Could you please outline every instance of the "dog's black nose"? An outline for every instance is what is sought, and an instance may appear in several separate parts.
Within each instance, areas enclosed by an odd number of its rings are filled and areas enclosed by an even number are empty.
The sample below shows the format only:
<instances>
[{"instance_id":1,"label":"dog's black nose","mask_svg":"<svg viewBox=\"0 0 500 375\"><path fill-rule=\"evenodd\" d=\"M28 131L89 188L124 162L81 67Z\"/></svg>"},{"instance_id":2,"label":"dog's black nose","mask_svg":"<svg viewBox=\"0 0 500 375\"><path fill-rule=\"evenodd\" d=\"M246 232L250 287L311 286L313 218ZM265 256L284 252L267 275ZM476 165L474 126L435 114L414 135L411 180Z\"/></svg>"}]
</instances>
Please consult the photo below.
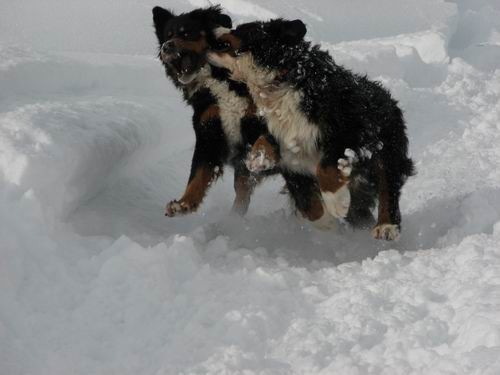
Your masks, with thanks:
<instances>
[{"instance_id":1,"label":"dog's black nose","mask_svg":"<svg viewBox=\"0 0 500 375\"><path fill-rule=\"evenodd\" d=\"M172 52L175 46L175 43L171 40L170 40L163 43L161 48L164 53Z\"/></svg>"}]
</instances>

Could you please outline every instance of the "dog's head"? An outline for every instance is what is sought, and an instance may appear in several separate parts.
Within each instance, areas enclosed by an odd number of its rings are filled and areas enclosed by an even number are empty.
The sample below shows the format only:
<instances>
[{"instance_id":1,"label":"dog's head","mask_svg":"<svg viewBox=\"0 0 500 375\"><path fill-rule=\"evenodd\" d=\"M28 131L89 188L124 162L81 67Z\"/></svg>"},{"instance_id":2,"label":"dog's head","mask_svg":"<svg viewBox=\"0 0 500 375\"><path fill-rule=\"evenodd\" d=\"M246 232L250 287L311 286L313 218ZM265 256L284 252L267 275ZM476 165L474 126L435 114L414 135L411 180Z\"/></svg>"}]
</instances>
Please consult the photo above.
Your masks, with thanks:
<instances>
[{"instance_id":1,"label":"dog's head","mask_svg":"<svg viewBox=\"0 0 500 375\"><path fill-rule=\"evenodd\" d=\"M206 51L217 43L216 35L231 28L232 22L230 17L222 13L220 7L214 6L207 8L194 10L190 12L176 15L169 11L160 7L153 8L153 18L156 35L159 43L159 56L167 68L167 72L176 80L182 84L191 83L199 71L206 63Z\"/></svg>"},{"instance_id":2,"label":"dog's head","mask_svg":"<svg viewBox=\"0 0 500 375\"><path fill-rule=\"evenodd\" d=\"M306 33L306 27L302 21L298 20L290 21L282 19L277 19L266 22L253 22L240 25L235 29L218 37L220 43L208 53L208 59L211 64L228 69L232 74L234 79L246 81L249 70L253 72L255 67L269 71L279 71L286 68L288 57L292 56L298 45L304 43L304 37Z\"/></svg>"}]
</instances>

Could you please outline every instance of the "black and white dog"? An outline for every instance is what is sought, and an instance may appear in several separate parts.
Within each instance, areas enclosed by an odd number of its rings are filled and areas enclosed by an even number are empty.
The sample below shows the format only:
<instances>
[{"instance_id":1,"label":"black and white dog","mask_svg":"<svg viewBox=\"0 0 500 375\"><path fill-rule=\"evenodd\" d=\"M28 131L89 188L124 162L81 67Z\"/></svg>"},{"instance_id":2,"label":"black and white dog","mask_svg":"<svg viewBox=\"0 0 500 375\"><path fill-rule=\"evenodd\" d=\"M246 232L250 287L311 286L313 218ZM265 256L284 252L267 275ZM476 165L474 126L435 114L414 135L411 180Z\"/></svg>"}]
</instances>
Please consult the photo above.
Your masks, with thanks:
<instances>
[{"instance_id":1,"label":"black and white dog","mask_svg":"<svg viewBox=\"0 0 500 375\"><path fill-rule=\"evenodd\" d=\"M217 44L216 35L222 30L227 32L232 25L231 18L222 13L218 5L178 15L160 7L153 8L153 18L156 35L159 43L159 55L169 78L183 93L184 98L193 109L193 125L196 137L196 141L188 183L184 193L180 199L171 201L166 207L166 215L171 217L195 211L201 203L211 183L221 175L225 164L231 164L235 169L234 187L237 194L232 208L241 215L247 211L253 189L258 179L252 178L243 161L248 150L262 134L268 133L264 119L256 114L256 109L245 84L229 80L229 73L226 69L209 66L206 59L206 52Z\"/></svg>"},{"instance_id":2,"label":"black and white dog","mask_svg":"<svg viewBox=\"0 0 500 375\"><path fill-rule=\"evenodd\" d=\"M354 224L366 225L374 220L371 211L378 198L378 219L372 233L376 239L394 240L399 237L401 219L399 201L401 189L407 178L414 173L413 161L408 157L408 141L402 112L388 91L378 83L351 72L335 63L331 56L305 40L306 27L300 20L290 21L278 19L267 22L254 22L241 25L218 38L225 46L208 53L209 61L215 66L230 70L232 79L246 83L250 93L257 106L265 115L270 132L277 142L275 149L279 154L279 165L284 173L296 173L314 180L321 193L322 203L306 204L304 209L312 221L325 215L324 208L335 217L345 217Z\"/></svg>"}]
</instances>

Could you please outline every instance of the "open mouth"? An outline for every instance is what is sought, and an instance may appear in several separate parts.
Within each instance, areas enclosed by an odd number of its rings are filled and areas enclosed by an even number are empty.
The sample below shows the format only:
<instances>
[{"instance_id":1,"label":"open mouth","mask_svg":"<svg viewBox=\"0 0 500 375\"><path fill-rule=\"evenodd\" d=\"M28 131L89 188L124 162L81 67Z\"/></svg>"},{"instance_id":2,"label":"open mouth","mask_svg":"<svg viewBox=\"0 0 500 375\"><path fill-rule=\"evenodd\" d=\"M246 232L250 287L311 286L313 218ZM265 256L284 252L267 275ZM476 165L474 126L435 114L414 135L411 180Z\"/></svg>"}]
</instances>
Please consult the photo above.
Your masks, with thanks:
<instances>
[{"instance_id":1,"label":"open mouth","mask_svg":"<svg viewBox=\"0 0 500 375\"><path fill-rule=\"evenodd\" d=\"M195 79L202 64L202 60L199 56L195 56L189 53L175 52L168 54L162 54L162 61L163 61L173 68L176 75L177 80L182 84L189 84Z\"/></svg>"},{"instance_id":2,"label":"open mouth","mask_svg":"<svg viewBox=\"0 0 500 375\"><path fill-rule=\"evenodd\" d=\"M197 74L196 72L194 73L181 73L177 75L177 80L181 83L185 85L190 83L196 78Z\"/></svg>"}]
</instances>

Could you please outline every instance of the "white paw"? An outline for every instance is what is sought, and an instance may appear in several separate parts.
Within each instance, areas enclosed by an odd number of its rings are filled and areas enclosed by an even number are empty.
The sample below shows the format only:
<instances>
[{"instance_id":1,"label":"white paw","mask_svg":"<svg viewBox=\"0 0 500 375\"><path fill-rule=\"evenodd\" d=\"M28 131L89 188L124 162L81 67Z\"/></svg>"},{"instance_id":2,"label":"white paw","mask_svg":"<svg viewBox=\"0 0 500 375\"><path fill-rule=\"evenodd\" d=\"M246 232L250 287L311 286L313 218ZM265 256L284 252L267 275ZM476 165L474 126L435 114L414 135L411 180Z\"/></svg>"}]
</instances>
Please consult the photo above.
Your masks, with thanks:
<instances>
[{"instance_id":1,"label":"white paw","mask_svg":"<svg viewBox=\"0 0 500 375\"><path fill-rule=\"evenodd\" d=\"M276 165L275 161L270 158L263 149L258 149L260 150L253 151L249 153L245 162L247 169L251 172L256 173L271 169L275 167Z\"/></svg>"},{"instance_id":2,"label":"white paw","mask_svg":"<svg viewBox=\"0 0 500 375\"><path fill-rule=\"evenodd\" d=\"M186 202L182 201L172 200L174 201L169 202L166 207L165 210L165 216L172 217L173 217L186 214L192 212L196 208Z\"/></svg>"},{"instance_id":3,"label":"white paw","mask_svg":"<svg viewBox=\"0 0 500 375\"><path fill-rule=\"evenodd\" d=\"M353 164L357 159L356 153L352 150L350 149L346 149L344 153L345 157L345 158L338 159L338 168L341 172L344 177L349 177L352 171L352 168Z\"/></svg>"},{"instance_id":4,"label":"white paw","mask_svg":"<svg viewBox=\"0 0 500 375\"><path fill-rule=\"evenodd\" d=\"M351 199L350 192L347 185L344 185L334 193L326 191L321 192L324 203L329 213L335 217L340 218L346 218L350 205Z\"/></svg>"},{"instance_id":5,"label":"white paw","mask_svg":"<svg viewBox=\"0 0 500 375\"><path fill-rule=\"evenodd\" d=\"M372 233L373 238L378 239L389 241L391 241L398 240L400 236L400 231L398 225L392 224L379 224L373 228Z\"/></svg>"}]
</instances>

